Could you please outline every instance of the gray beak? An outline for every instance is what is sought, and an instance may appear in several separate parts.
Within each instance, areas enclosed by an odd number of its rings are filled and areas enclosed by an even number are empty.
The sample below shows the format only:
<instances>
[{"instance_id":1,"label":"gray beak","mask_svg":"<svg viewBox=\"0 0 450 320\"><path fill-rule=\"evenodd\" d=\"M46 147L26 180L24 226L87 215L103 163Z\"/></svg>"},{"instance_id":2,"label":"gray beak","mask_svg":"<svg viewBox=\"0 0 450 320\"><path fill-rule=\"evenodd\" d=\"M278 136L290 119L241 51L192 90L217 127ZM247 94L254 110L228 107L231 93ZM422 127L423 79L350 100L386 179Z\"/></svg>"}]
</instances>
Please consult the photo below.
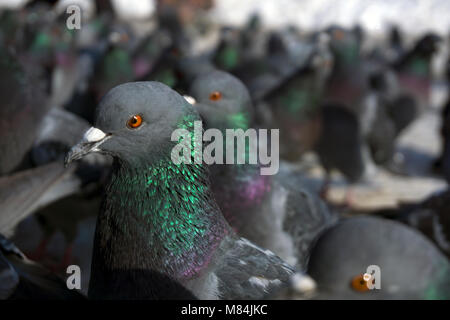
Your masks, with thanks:
<instances>
[{"instance_id":1,"label":"gray beak","mask_svg":"<svg viewBox=\"0 0 450 320\"><path fill-rule=\"evenodd\" d=\"M71 149L67 154L64 161L66 167L71 162L82 158L86 155L92 152L99 152L101 151L98 147L111 137L111 135L105 133L101 130L93 127L87 130L80 142L71 148Z\"/></svg>"}]
</instances>

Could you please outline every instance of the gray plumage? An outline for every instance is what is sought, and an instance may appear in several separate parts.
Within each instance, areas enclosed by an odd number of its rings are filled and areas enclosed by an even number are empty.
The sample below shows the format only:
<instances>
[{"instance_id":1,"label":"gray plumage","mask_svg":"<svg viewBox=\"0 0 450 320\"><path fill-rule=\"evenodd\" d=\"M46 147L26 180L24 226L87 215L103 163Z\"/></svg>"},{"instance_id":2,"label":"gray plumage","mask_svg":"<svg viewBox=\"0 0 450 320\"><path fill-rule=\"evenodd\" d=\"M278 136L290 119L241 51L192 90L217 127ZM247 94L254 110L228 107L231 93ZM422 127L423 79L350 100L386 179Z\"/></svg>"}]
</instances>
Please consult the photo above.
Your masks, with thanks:
<instances>
[{"instance_id":1,"label":"gray plumage","mask_svg":"<svg viewBox=\"0 0 450 320\"><path fill-rule=\"evenodd\" d=\"M200 299L262 298L270 291L287 284L288 279L294 270L273 254L258 248L246 240L238 238L225 221L210 191L208 171L204 165L181 165L179 172L170 158L171 151L175 144L170 138L173 131L186 121L191 122L200 119L193 107L182 97L167 86L157 82L135 82L117 86L105 96L97 109L96 129L91 128L80 143L72 148L66 158L66 164L91 152L100 152L112 155L116 161L99 216L96 231L89 297L101 298L117 285L129 286L121 276L120 270L149 270L162 273L176 280ZM152 279L143 277L135 283L134 291L142 294L141 298L152 298ZM126 124L133 115L139 115L143 122L135 129ZM165 225L175 218L180 227L167 229ZM190 233L179 233L195 221ZM163 174L170 169L170 179ZM155 185L148 184L155 179L159 179ZM189 221L184 214L186 209L190 216ZM240 260L246 263L246 268L239 264ZM160 214L167 214L166 218L161 218ZM143 273L135 273L138 278ZM194 179L186 180L191 175Z\"/></svg>"},{"instance_id":2,"label":"gray plumage","mask_svg":"<svg viewBox=\"0 0 450 320\"><path fill-rule=\"evenodd\" d=\"M213 283L217 281L218 288L216 297L212 296L208 298L235 299L263 299L267 294L276 292L286 286L291 276L295 273L295 269L283 261L271 251L262 249L244 238L240 238L233 236L224 239L217 251L215 261L216 266L211 269L209 281Z\"/></svg>"},{"instance_id":3,"label":"gray plumage","mask_svg":"<svg viewBox=\"0 0 450 320\"><path fill-rule=\"evenodd\" d=\"M41 122L50 108L43 84L36 66L32 65L26 66L10 53L8 49L4 47L0 44L1 59L0 60L0 89L3 99L0 111L0 176L16 171L20 169L28 164L27 154L36 136L41 124Z\"/></svg>"},{"instance_id":4,"label":"gray plumage","mask_svg":"<svg viewBox=\"0 0 450 320\"><path fill-rule=\"evenodd\" d=\"M34 145L31 146L30 159L38 166L0 177L0 232L9 235L13 232L14 228L24 219L38 210L52 203L68 196L77 194L87 182L93 181L98 174L110 164L101 159L91 157L84 162L73 166L68 170L64 170L63 157L69 146L78 141L88 126L86 122L72 114L63 110L53 109L42 119L43 126L33 136ZM90 177L94 173L94 177Z\"/></svg>"},{"instance_id":5,"label":"gray plumage","mask_svg":"<svg viewBox=\"0 0 450 320\"><path fill-rule=\"evenodd\" d=\"M319 294L317 298L322 299L448 299L450 295L450 265L448 259L440 253L435 246L422 235L414 230L396 222L372 217L365 216L345 219L326 232L318 241L312 252L311 259L307 270L317 282ZM357 276L366 272L366 268L371 265L378 265L381 270L381 289L359 291L352 288L352 280Z\"/></svg>"},{"instance_id":6,"label":"gray plumage","mask_svg":"<svg viewBox=\"0 0 450 320\"><path fill-rule=\"evenodd\" d=\"M212 168L212 186L216 200L230 225L242 236L247 238L260 246L271 250L290 263L304 270L308 257L310 248L314 241L335 219L321 200L307 189L302 179L284 168L274 175L264 176L260 173L261 166L248 164L240 165L226 165L214 164ZM207 127L220 129L225 135L225 129L241 129L246 130L253 126L253 109L249 94L242 82L230 74L220 71L214 71L198 77L192 85L190 93L197 101L195 105ZM210 95L215 92L220 92L222 98L216 101L210 99Z\"/></svg>"},{"instance_id":7,"label":"gray plumage","mask_svg":"<svg viewBox=\"0 0 450 320\"><path fill-rule=\"evenodd\" d=\"M352 112L339 105L329 105L322 107L322 132L315 148L321 162L327 172L337 168L350 182L355 182L362 178L365 169L362 148L363 144L362 137L358 120Z\"/></svg>"},{"instance_id":8,"label":"gray plumage","mask_svg":"<svg viewBox=\"0 0 450 320\"><path fill-rule=\"evenodd\" d=\"M26 258L24 254L10 241L0 234L0 299L23 300L38 299L43 300L79 300L85 298L76 290L69 290L65 282L61 279L40 265Z\"/></svg>"},{"instance_id":9,"label":"gray plumage","mask_svg":"<svg viewBox=\"0 0 450 320\"><path fill-rule=\"evenodd\" d=\"M75 166L68 170L64 170L63 163L53 162L50 164L27 170L8 176L0 177L0 233L11 234L16 226L24 219L38 209L54 201L72 193L80 187L81 181L73 176Z\"/></svg>"},{"instance_id":10,"label":"gray plumage","mask_svg":"<svg viewBox=\"0 0 450 320\"><path fill-rule=\"evenodd\" d=\"M402 222L420 231L426 236L448 257L450 257L450 216L448 213L448 209L450 206L450 190L447 190L436 192L426 199L418 203L406 203L395 209L380 210L375 212L374 214Z\"/></svg>"}]
</instances>

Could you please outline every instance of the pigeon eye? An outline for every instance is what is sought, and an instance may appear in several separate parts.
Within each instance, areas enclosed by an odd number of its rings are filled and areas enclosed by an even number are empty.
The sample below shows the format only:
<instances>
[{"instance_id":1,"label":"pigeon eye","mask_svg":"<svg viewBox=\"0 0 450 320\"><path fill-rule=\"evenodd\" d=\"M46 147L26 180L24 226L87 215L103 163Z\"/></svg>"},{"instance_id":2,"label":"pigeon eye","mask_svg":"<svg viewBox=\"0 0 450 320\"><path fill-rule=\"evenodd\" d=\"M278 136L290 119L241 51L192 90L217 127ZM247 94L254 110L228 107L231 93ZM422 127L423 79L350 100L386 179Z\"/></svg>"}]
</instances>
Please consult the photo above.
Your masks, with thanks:
<instances>
[{"instance_id":1,"label":"pigeon eye","mask_svg":"<svg viewBox=\"0 0 450 320\"><path fill-rule=\"evenodd\" d=\"M210 94L209 99L212 101L217 101L221 99L222 97L222 96L221 92L217 91L215 91Z\"/></svg>"},{"instance_id":2,"label":"pigeon eye","mask_svg":"<svg viewBox=\"0 0 450 320\"><path fill-rule=\"evenodd\" d=\"M365 275L361 274L352 279L351 284L352 289L359 292L365 292L369 290L369 288L367 282L364 278L364 276Z\"/></svg>"},{"instance_id":3,"label":"pigeon eye","mask_svg":"<svg viewBox=\"0 0 450 320\"><path fill-rule=\"evenodd\" d=\"M142 123L142 116L138 115L134 115L128 120L127 125L130 128L134 129L140 127Z\"/></svg>"}]
</instances>

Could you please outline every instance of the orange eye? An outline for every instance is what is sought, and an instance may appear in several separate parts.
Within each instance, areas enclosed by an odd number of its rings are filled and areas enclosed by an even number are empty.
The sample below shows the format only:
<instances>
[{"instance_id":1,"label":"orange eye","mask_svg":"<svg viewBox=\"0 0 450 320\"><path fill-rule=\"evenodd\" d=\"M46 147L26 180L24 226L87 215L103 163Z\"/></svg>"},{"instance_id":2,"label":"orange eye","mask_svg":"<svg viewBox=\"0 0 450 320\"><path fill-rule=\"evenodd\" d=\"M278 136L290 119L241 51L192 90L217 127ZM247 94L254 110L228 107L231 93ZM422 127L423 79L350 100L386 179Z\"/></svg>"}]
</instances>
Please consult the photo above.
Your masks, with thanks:
<instances>
[{"instance_id":1,"label":"orange eye","mask_svg":"<svg viewBox=\"0 0 450 320\"><path fill-rule=\"evenodd\" d=\"M353 289L359 292L365 292L369 290L369 288L363 274L360 274L352 279L351 284L352 289Z\"/></svg>"},{"instance_id":2,"label":"orange eye","mask_svg":"<svg viewBox=\"0 0 450 320\"><path fill-rule=\"evenodd\" d=\"M127 125L129 128L133 128L134 129L140 127L142 123L142 117L139 115L134 115L128 120Z\"/></svg>"},{"instance_id":3,"label":"orange eye","mask_svg":"<svg viewBox=\"0 0 450 320\"><path fill-rule=\"evenodd\" d=\"M222 97L222 96L221 92L217 91L215 91L210 94L209 99L212 101L217 101L221 99Z\"/></svg>"}]
</instances>

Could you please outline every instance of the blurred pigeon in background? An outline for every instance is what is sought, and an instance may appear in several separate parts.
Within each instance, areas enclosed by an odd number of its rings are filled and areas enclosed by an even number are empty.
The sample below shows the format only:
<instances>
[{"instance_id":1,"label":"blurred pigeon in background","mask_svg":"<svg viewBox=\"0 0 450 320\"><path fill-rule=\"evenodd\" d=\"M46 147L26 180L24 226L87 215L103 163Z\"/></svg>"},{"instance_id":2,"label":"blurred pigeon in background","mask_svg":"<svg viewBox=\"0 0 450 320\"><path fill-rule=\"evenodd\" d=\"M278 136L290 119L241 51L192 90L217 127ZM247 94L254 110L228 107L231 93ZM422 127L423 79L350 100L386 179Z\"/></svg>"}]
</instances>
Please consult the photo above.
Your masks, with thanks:
<instances>
[{"instance_id":1,"label":"blurred pigeon in background","mask_svg":"<svg viewBox=\"0 0 450 320\"><path fill-rule=\"evenodd\" d=\"M76 290L69 290L64 280L56 276L42 266L31 261L10 241L0 234L0 299L19 300L29 300L33 299L46 300L79 300L86 298Z\"/></svg>"},{"instance_id":2,"label":"blurred pigeon in background","mask_svg":"<svg viewBox=\"0 0 450 320\"><path fill-rule=\"evenodd\" d=\"M211 166L212 176L212 188L216 200L226 219L237 232L260 246L271 250L290 263L304 269L308 256L310 246L322 231L335 220L327 208L313 193L309 191L299 178L293 177L291 172L283 170L272 175L261 175L261 164L215 164ZM208 128L219 128L225 136L225 131L230 128L246 130L251 128L253 113L252 103L248 92L243 83L233 76L222 71L216 71L199 76L193 83L190 92L196 101L195 106ZM234 148L235 158L240 157L239 150L235 144ZM249 144L246 150L240 151L245 153L244 158L249 158ZM224 145L230 144L228 140L223 142ZM227 161L224 154L223 162Z\"/></svg>"},{"instance_id":3,"label":"blurred pigeon in background","mask_svg":"<svg viewBox=\"0 0 450 320\"><path fill-rule=\"evenodd\" d=\"M448 299L450 294L450 266L449 262L430 241L414 230L396 222L373 217L361 216L343 220L326 232L318 241L312 252L308 271L317 282L318 290L317 299ZM368 268L374 265L380 268L379 278L372 278L366 281L363 276ZM380 282L380 290L376 289L368 290L367 281Z\"/></svg>"}]
</instances>

